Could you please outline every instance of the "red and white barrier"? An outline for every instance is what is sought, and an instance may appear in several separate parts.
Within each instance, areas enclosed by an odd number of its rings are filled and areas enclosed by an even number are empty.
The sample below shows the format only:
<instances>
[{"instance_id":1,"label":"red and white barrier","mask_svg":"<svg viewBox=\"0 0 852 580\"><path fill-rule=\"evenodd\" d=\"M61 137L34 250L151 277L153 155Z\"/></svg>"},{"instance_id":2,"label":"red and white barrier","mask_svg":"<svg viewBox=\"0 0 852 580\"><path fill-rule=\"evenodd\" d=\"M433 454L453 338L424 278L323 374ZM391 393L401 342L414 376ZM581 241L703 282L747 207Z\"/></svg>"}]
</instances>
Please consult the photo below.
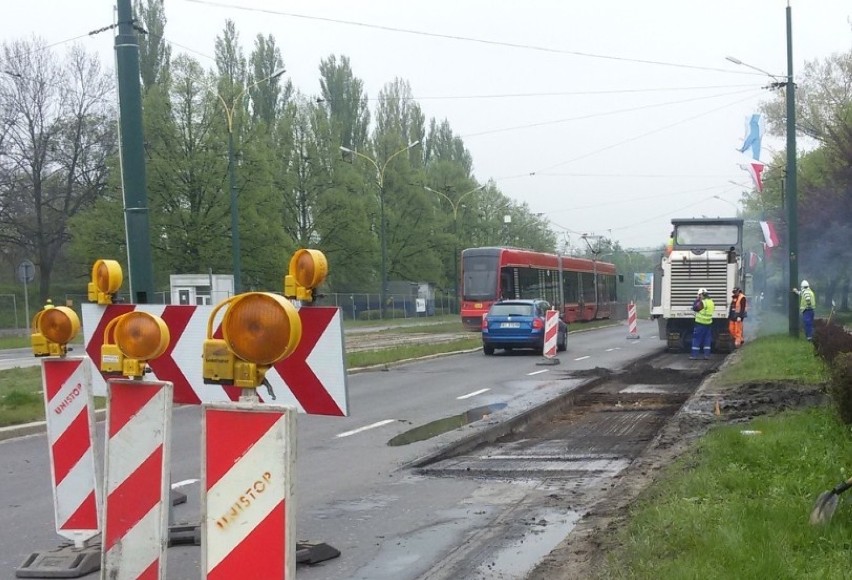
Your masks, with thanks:
<instances>
[{"instance_id":1,"label":"red and white barrier","mask_svg":"<svg viewBox=\"0 0 852 580\"><path fill-rule=\"evenodd\" d=\"M171 415L173 403L173 385L169 382L154 382L119 379L108 380L106 460L105 475L105 503L102 572L104 578L119 580L128 579L166 579L166 563L165 554L168 542L169 474Z\"/></svg>"},{"instance_id":2,"label":"red and white barrier","mask_svg":"<svg viewBox=\"0 0 852 580\"><path fill-rule=\"evenodd\" d=\"M92 362L93 394L106 395L106 378L100 371L102 343L106 326L119 315L134 311L142 311L161 317L169 329L171 341L163 355L148 362L152 373L146 378L174 383L174 402L180 404L198 404L206 402L235 401L239 398L239 390L223 385L210 385L203 382L203 360L198 351L206 337L208 320L216 306L156 305L117 304L105 306L93 304L82 304L82 322L86 351ZM290 356L275 363L265 376L277 396L276 403L291 406L306 414L344 416L349 414L347 382L341 311L335 307L310 306L298 308L303 331L298 347ZM265 388L257 394L263 401L272 402ZM213 335L221 336L218 327Z\"/></svg>"},{"instance_id":3,"label":"red and white barrier","mask_svg":"<svg viewBox=\"0 0 852 580\"><path fill-rule=\"evenodd\" d=\"M202 478L205 493L202 499L202 567L204 578L219 580L239 578L271 579L294 579L296 563L295 550L296 544L292 503L296 441L296 410L286 406L243 402L239 403L203 403Z\"/></svg>"},{"instance_id":4,"label":"red and white barrier","mask_svg":"<svg viewBox=\"0 0 852 580\"><path fill-rule=\"evenodd\" d=\"M632 300L628 305L628 332L627 339L636 339L640 338L638 331L638 325L637 321L636 306Z\"/></svg>"},{"instance_id":5,"label":"red and white barrier","mask_svg":"<svg viewBox=\"0 0 852 580\"><path fill-rule=\"evenodd\" d=\"M76 548L83 548L85 541L100 533L100 501L94 451L93 429L94 423L94 407L88 359L80 357L42 359L42 372L46 425L49 447L56 529L58 535L73 541Z\"/></svg>"},{"instance_id":6,"label":"red and white barrier","mask_svg":"<svg viewBox=\"0 0 852 580\"><path fill-rule=\"evenodd\" d=\"M555 357L557 352L558 332L558 311L554 310L547 310L545 318L545 332L543 353L545 357L551 359Z\"/></svg>"}]
</instances>

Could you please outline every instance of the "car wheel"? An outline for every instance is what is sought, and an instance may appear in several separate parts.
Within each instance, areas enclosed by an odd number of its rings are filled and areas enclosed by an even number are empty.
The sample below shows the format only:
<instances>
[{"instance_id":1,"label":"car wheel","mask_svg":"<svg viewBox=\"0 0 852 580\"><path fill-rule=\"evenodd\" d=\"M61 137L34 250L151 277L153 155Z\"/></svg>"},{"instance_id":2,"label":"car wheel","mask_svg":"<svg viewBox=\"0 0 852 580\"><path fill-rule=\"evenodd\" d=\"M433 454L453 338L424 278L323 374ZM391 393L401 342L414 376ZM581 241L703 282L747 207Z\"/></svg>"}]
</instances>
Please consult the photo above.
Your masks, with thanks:
<instances>
[{"instance_id":1,"label":"car wheel","mask_svg":"<svg viewBox=\"0 0 852 580\"><path fill-rule=\"evenodd\" d=\"M485 355L493 355L495 351L494 347L490 345L483 345L483 351Z\"/></svg>"},{"instance_id":2,"label":"car wheel","mask_svg":"<svg viewBox=\"0 0 852 580\"><path fill-rule=\"evenodd\" d=\"M563 352L567 350L567 333L566 333L562 335L562 340L557 342L557 351L559 352Z\"/></svg>"}]
</instances>

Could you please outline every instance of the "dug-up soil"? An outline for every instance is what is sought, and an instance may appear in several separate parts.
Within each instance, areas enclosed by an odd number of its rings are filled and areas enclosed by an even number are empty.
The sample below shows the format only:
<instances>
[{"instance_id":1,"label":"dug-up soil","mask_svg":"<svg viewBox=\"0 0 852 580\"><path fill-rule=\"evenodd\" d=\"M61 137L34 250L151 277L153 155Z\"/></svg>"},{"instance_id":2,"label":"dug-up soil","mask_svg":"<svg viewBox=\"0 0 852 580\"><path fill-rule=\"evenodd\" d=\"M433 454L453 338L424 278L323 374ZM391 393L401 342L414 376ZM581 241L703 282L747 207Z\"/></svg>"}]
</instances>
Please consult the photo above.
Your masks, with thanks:
<instances>
[{"instance_id":1,"label":"dug-up soil","mask_svg":"<svg viewBox=\"0 0 852 580\"><path fill-rule=\"evenodd\" d=\"M628 508L641 492L655 482L663 467L671 463L714 425L746 422L757 416L772 414L785 410L825 404L826 396L819 385L803 385L790 382L768 383L755 383L717 387L711 374L678 413L666 425L640 456L613 483L565 539L536 567L527 580L583 579L595 578L602 568L607 554L617 547L617 532L624 527ZM728 358L727 365L735 361L736 353Z\"/></svg>"}]
</instances>

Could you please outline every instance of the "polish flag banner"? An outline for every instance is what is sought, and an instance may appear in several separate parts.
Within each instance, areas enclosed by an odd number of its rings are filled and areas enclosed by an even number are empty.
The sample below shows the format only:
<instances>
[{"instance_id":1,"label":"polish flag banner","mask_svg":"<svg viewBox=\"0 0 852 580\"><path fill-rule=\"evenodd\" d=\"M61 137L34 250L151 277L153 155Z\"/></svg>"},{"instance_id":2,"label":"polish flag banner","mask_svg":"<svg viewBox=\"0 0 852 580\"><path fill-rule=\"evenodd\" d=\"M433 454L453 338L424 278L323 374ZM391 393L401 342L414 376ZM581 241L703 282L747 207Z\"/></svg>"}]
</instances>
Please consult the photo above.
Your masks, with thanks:
<instances>
[{"instance_id":1,"label":"polish flag banner","mask_svg":"<svg viewBox=\"0 0 852 580\"><path fill-rule=\"evenodd\" d=\"M759 256L754 252L750 252L749 255L749 268L753 270L758 264L759 258Z\"/></svg>"},{"instance_id":2,"label":"polish flag banner","mask_svg":"<svg viewBox=\"0 0 852 580\"><path fill-rule=\"evenodd\" d=\"M775 226L772 222L764 221L759 221L764 236L766 247L770 248L779 246L780 241Z\"/></svg>"},{"instance_id":3,"label":"polish flag banner","mask_svg":"<svg viewBox=\"0 0 852 580\"><path fill-rule=\"evenodd\" d=\"M762 173L765 167L765 164L756 159L752 159L740 164L740 167L744 169L748 172L754 183L756 190L761 194L763 190Z\"/></svg>"}]
</instances>

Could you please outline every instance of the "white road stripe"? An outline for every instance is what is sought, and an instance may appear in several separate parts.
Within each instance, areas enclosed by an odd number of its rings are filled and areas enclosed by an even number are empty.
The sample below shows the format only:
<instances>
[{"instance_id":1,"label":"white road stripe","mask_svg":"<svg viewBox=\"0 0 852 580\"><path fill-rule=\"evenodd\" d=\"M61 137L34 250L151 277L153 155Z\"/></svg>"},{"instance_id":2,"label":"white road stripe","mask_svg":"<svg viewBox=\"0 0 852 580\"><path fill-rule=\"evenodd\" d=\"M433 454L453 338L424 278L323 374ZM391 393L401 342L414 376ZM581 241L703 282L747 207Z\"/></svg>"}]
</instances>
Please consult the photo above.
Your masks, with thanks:
<instances>
[{"instance_id":1,"label":"white road stripe","mask_svg":"<svg viewBox=\"0 0 852 580\"><path fill-rule=\"evenodd\" d=\"M620 350L620 347L616 347L612 348L606 349L606 352L610 352L618 350Z\"/></svg>"},{"instance_id":2,"label":"white road stripe","mask_svg":"<svg viewBox=\"0 0 852 580\"><path fill-rule=\"evenodd\" d=\"M457 397L457 400L461 400L473 397L474 396L484 393L490 390L490 388L485 388Z\"/></svg>"},{"instance_id":3,"label":"white road stripe","mask_svg":"<svg viewBox=\"0 0 852 580\"><path fill-rule=\"evenodd\" d=\"M386 425L394 422L397 420L390 419L381 421L368 425L349 431L341 433L336 435L337 438L341 438L349 436L372 429Z\"/></svg>"},{"instance_id":4,"label":"white road stripe","mask_svg":"<svg viewBox=\"0 0 852 580\"><path fill-rule=\"evenodd\" d=\"M532 376L548 372L548 369L544 369L544 370L535 371L527 374L529 375L527 376Z\"/></svg>"},{"instance_id":5,"label":"white road stripe","mask_svg":"<svg viewBox=\"0 0 852 580\"><path fill-rule=\"evenodd\" d=\"M574 361L580 361L585 360L590 358L590 356L582 356L584 357L575 358Z\"/></svg>"}]
</instances>

